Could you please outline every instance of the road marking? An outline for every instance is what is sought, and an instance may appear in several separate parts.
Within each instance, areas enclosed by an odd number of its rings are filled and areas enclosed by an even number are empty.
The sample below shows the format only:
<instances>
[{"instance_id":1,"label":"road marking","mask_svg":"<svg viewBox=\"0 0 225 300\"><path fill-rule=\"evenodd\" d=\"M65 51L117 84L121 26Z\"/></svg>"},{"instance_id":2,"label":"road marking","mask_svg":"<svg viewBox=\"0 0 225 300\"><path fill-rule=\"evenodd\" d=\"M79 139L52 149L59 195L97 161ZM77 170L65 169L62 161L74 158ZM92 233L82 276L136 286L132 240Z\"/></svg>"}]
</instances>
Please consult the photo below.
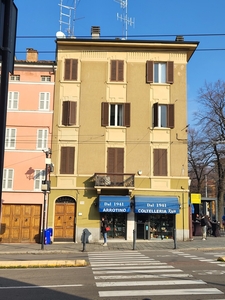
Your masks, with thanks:
<instances>
[{"instance_id":1,"label":"road marking","mask_svg":"<svg viewBox=\"0 0 225 300\"><path fill-rule=\"evenodd\" d=\"M219 294L223 294L221 291L215 288L206 288L202 289L196 288L198 289L175 289L147 290L131 290L111 291L99 291L99 296L102 297L126 297L131 296L129 297L136 296L152 296L167 295L165 296L172 295L200 295Z\"/></svg>"},{"instance_id":2,"label":"road marking","mask_svg":"<svg viewBox=\"0 0 225 300\"><path fill-rule=\"evenodd\" d=\"M30 289L47 288L56 288L60 287L62 288L75 287L79 287L84 285L82 284L74 284L70 285L56 285L40 286L14 286L0 287L0 290L7 289Z\"/></svg>"},{"instance_id":3,"label":"road marking","mask_svg":"<svg viewBox=\"0 0 225 300\"><path fill-rule=\"evenodd\" d=\"M148 270L129 270L129 274L130 273L150 273L151 271L155 273L160 273L165 272L163 273L174 272L183 272L182 270L176 269L166 269L152 270L146 269ZM117 271L93 271L93 274L127 274L128 272L127 270L121 270Z\"/></svg>"},{"instance_id":4,"label":"road marking","mask_svg":"<svg viewBox=\"0 0 225 300\"><path fill-rule=\"evenodd\" d=\"M98 276L94 276L95 280L107 280L111 279L111 280L115 279L119 280L124 279L136 279L156 278L189 278L193 277L193 275L187 274L170 274L152 275L148 275L142 274L144 275L114 275Z\"/></svg>"},{"instance_id":5,"label":"road marking","mask_svg":"<svg viewBox=\"0 0 225 300\"><path fill-rule=\"evenodd\" d=\"M216 260L212 259L200 259L200 261L205 262L214 262Z\"/></svg>"},{"instance_id":6,"label":"road marking","mask_svg":"<svg viewBox=\"0 0 225 300\"><path fill-rule=\"evenodd\" d=\"M106 266L108 267L113 266L111 267L116 266L142 266L140 265L147 266L154 266L163 265L167 265L167 263L155 262L157 263L153 262L148 262L147 264L147 262L142 264L140 263L122 263L118 262L112 263L105 263L104 261L104 265L106 268ZM92 267L102 266L103 262L102 262L98 264L92 263L91 264Z\"/></svg>"},{"instance_id":7,"label":"road marking","mask_svg":"<svg viewBox=\"0 0 225 300\"><path fill-rule=\"evenodd\" d=\"M115 287L134 286L147 286L172 285L184 285L203 284L207 284L207 283L201 280L166 280L160 281L156 280L158 281L135 281L117 282L96 282L96 286L99 287Z\"/></svg>"}]
</instances>

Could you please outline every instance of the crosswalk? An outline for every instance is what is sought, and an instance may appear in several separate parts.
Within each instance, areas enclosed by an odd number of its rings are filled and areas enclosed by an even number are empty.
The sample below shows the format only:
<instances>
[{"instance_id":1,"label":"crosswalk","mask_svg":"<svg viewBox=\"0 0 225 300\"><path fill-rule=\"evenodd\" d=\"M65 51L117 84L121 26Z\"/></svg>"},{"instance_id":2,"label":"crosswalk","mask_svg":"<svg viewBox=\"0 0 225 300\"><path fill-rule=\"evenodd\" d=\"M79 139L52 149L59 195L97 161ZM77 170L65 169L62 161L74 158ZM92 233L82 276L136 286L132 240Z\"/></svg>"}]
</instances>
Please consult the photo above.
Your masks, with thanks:
<instances>
[{"instance_id":1,"label":"crosswalk","mask_svg":"<svg viewBox=\"0 0 225 300\"><path fill-rule=\"evenodd\" d=\"M143 299L143 297L162 296L173 296L177 296L179 300L181 295L186 296L190 295L190 300L193 295L211 295L214 300L216 295L223 295L223 292L216 288L207 288L207 283L202 280L194 279L192 274L186 274L180 269L175 268L168 264L148 257L136 251L113 252L92 253L88 253L90 263L93 273L99 297L108 299L115 298L121 299L122 297L126 297L138 299Z\"/></svg>"}]
</instances>

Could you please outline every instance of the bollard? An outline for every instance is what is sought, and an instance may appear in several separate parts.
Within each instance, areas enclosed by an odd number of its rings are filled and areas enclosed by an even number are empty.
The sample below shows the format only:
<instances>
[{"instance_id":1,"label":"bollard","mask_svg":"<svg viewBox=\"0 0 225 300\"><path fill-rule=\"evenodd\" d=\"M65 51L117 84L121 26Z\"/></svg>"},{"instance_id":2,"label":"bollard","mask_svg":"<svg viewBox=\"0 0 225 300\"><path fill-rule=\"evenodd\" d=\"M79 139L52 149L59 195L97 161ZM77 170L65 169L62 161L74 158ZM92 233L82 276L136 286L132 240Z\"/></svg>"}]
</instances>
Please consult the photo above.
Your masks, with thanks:
<instances>
[{"instance_id":1,"label":"bollard","mask_svg":"<svg viewBox=\"0 0 225 300\"><path fill-rule=\"evenodd\" d=\"M137 249L136 248L136 234L134 229L133 231L133 250Z\"/></svg>"},{"instance_id":2,"label":"bollard","mask_svg":"<svg viewBox=\"0 0 225 300\"><path fill-rule=\"evenodd\" d=\"M174 227L174 249L177 249L177 243L176 234L176 230Z\"/></svg>"},{"instance_id":3,"label":"bollard","mask_svg":"<svg viewBox=\"0 0 225 300\"><path fill-rule=\"evenodd\" d=\"M83 234L83 248L82 252L86 251L85 250L86 244L86 233L84 229Z\"/></svg>"}]
</instances>

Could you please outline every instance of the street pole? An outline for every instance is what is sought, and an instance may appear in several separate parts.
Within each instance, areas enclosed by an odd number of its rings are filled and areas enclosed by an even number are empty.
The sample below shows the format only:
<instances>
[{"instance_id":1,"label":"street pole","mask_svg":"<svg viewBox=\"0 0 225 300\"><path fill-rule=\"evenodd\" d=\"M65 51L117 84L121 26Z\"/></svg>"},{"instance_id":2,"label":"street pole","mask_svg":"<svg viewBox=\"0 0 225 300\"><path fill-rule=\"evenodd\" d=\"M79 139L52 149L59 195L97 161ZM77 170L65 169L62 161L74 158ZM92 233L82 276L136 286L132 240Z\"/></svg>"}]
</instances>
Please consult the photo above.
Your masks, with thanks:
<instances>
[{"instance_id":1,"label":"street pole","mask_svg":"<svg viewBox=\"0 0 225 300\"><path fill-rule=\"evenodd\" d=\"M51 154L51 150L50 148L47 150L43 150L46 156L45 163L45 177L44 184L42 184L42 190L44 194L43 212L43 216L42 221L43 219L42 228L42 239L41 250L44 250L45 238L46 220L46 216L47 198L47 193L49 190L48 177L49 167L51 163L51 158L50 160L49 155Z\"/></svg>"},{"instance_id":2,"label":"street pole","mask_svg":"<svg viewBox=\"0 0 225 300\"><path fill-rule=\"evenodd\" d=\"M182 213L183 220L182 224L183 222L183 242L185 240L184 237L184 220L185 222L184 215L184 189L181 185L182 193L182 206L183 214Z\"/></svg>"}]
</instances>

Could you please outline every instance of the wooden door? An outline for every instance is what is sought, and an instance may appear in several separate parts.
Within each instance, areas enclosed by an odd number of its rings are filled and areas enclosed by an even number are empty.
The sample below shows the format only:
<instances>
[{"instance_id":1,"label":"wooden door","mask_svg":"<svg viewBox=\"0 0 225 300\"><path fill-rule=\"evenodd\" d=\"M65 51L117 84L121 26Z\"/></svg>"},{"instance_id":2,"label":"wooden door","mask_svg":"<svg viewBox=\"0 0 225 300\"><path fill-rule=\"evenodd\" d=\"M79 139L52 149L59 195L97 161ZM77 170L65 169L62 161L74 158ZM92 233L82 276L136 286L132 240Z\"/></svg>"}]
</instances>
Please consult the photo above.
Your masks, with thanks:
<instances>
[{"instance_id":1,"label":"wooden door","mask_svg":"<svg viewBox=\"0 0 225 300\"><path fill-rule=\"evenodd\" d=\"M54 241L74 241L75 239L75 202L73 203L56 203L55 210L54 235Z\"/></svg>"},{"instance_id":2,"label":"wooden door","mask_svg":"<svg viewBox=\"0 0 225 300\"><path fill-rule=\"evenodd\" d=\"M41 205L18 205L2 204L2 216L1 231L0 238L1 242L8 243L27 243L40 242L40 234L41 212Z\"/></svg>"}]
</instances>

